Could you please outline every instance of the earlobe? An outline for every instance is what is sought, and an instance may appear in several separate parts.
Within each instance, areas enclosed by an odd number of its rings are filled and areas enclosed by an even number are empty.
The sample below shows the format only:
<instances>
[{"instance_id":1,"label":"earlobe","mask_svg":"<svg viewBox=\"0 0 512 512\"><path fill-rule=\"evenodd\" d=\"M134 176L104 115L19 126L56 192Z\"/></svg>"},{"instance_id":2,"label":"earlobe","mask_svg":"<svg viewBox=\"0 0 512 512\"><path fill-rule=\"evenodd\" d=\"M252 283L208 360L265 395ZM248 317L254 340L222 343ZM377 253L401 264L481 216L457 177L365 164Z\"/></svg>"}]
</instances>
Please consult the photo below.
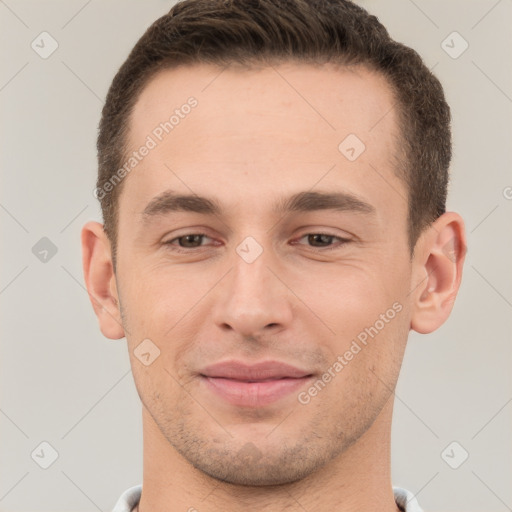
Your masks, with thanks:
<instances>
[{"instance_id":1,"label":"earlobe","mask_svg":"<svg viewBox=\"0 0 512 512\"><path fill-rule=\"evenodd\" d=\"M94 310L99 322L101 332L108 338L113 339L123 338L125 334L122 324L116 286L111 257L110 244L104 232L102 224L91 221L84 225L81 234L83 271L87 290Z\"/></svg>"},{"instance_id":2,"label":"earlobe","mask_svg":"<svg viewBox=\"0 0 512 512\"><path fill-rule=\"evenodd\" d=\"M454 302L460 286L466 250L466 239L463 220L459 215L453 212L447 212L437 219L429 229L424 233L419 241L419 247L415 257L414 268L413 294L411 328L416 331L423 334L429 333L437 329L446 321L452 310Z\"/></svg>"}]
</instances>

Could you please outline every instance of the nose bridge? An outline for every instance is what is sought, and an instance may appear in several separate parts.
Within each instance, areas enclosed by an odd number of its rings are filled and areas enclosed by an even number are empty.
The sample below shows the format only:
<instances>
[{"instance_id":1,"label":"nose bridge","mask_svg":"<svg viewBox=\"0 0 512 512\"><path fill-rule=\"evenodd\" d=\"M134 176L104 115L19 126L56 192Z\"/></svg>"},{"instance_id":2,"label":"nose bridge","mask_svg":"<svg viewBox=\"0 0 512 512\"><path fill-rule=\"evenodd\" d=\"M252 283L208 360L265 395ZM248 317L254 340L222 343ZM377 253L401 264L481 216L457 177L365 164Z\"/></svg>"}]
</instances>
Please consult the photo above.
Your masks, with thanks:
<instances>
[{"instance_id":1,"label":"nose bridge","mask_svg":"<svg viewBox=\"0 0 512 512\"><path fill-rule=\"evenodd\" d=\"M233 268L231 285L233 294L238 297L238 302L242 299L249 299L255 302L264 298L264 292L269 292L269 274L272 275L267 267L269 262L268 251L255 256L253 247L244 254L240 255L242 244L237 249L237 254L233 259Z\"/></svg>"},{"instance_id":2,"label":"nose bridge","mask_svg":"<svg viewBox=\"0 0 512 512\"><path fill-rule=\"evenodd\" d=\"M273 257L270 249L265 248L252 237L248 237L237 246L232 259L232 270L227 276L227 281L222 288L221 297L217 297L215 320L217 324L225 329L229 326L243 336L250 336L270 327L283 327L291 321L291 307L286 289L268 267L272 268Z\"/></svg>"}]
</instances>

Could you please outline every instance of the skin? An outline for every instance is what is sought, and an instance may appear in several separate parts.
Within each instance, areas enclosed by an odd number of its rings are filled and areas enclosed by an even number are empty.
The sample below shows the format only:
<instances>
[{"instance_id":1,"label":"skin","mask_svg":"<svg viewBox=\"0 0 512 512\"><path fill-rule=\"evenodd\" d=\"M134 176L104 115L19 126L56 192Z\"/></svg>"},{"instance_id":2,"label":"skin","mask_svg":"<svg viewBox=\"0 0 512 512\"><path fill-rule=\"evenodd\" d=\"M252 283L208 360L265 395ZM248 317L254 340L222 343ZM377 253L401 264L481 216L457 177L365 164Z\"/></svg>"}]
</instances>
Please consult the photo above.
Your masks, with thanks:
<instances>
[{"instance_id":1,"label":"skin","mask_svg":"<svg viewBox=\"0 0 512 512\"><path fill-rule=\"evenodd\" d=\"M137 149L156 126L193 95L199 104L125 179L119 205L117 270L113 271L110 244L100 223L88 222L81 231L85 281L103 334L110 339L127 338L134 380L142 403L144 442L144 479L139 511L260 511L398 511L392 492L390 470L390 433L394 392L409 332L431 333L449 317L461 280L465 244L464 223L459 215L449 211L422 233L411 259L407 241L407 187L393 172L398 129L391 90L383 77L362 67L340 68L288 63L254 69L221 69L206 64L161 71L144 89L131 116L130 147ZM253 409L230 405L204 387L198 376L200 368L230 358L253 362L272 359L288 362L321 377L364 329L370 327L397 302L402 308L307 405L299 403L295 392L270 405ZM276 215L272 209L276 200L303 191L349 192L375 208L375 215L358 212L323 210ZM155 217L146 225L141 214L151 199L166 190L215 198L224 210L219 216L183 211ZM337 148L350 132L365 142L366 150L352 163ZM254 262L248 264L236 251L237 246L250 235L264 250ZM161 353L149 366L144 365L133 353L143 339L150 339ZM177 237L198 233L208 235L192 243ZM310 233L328 233L335 238L310 240Z\"/></svg>"}]
</instances>

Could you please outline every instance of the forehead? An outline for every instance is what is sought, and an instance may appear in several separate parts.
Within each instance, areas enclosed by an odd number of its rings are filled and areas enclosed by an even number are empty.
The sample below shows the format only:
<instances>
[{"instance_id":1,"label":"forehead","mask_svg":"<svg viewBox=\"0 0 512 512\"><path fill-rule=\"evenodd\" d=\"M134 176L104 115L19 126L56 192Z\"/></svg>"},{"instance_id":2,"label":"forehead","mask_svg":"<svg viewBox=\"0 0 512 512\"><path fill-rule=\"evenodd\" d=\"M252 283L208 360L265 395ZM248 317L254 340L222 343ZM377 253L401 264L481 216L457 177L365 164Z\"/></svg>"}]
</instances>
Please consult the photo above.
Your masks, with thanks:
<instances>
[{"instance_id":1,"label":"forehead","mask_svg":"<svg viewBox=\"0 0 512 512\"><path fill-rule=\"evenodd\" d=\"M292 122L299 118L309 122L310 134L317 130L337 132L341 136L346 129L358 130L368 140L377 137L394 125L395 119L392 109L394 100L389 84L381 74L361 66L336 66L332 64L314 65L303 63L285 62L278 65L251 67L232 66L225 68L205 64L187 65L158 72L143 89L134 108L130 121L130 140L134 141L151 132L155 126L165 121L192 96L197 99L202 119L215 116L214 128L231 128L233 132L253 129L252 121L262 124L264 118L278 129L284 116ZM209 132L208 126L194 124L194 131L199 136ZM296 126L294 133L304 131L301 126ZM293 109L296 119L289 117Z\"/></svg>"},{"instance_id":2,"label":"forehead","mask_svg":"<svg viewBox=\"0 0 512 512\"><path fill-rule=\"evenodd\" d=\"M374 184L382 186L382 175L393 181L394 156L398 132L392 92L384 77L361 66L341 67L325 64L320 66L287 62L278 65L246 69L234 66L223 68L211 65L191 65L160 71L142 91L131 115L128 146L132 152L152 139L152 148L137 164L136 170L129 174L123 195L129 195L135 209L140 210L149 198L168 188L180 188L184 191L207 194L213 184L232 192L235 185L241 194L256 199L277 186L292 191L294 183L303 182L302 189L322 179L324 187L342 182L359 195ZM337 172L322 178L334 165ZM356 161L349 158L362 151Z\"/></svg>"}]
</instances>

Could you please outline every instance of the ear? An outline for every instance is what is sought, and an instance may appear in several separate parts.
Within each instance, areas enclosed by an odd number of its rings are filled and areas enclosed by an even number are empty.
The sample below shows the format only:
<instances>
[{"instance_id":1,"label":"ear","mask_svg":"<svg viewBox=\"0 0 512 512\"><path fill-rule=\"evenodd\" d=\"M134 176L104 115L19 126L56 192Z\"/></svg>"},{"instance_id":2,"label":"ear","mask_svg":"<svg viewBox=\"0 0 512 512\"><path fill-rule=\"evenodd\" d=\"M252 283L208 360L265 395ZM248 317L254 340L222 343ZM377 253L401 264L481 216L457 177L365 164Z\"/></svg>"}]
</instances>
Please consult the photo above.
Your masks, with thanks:
<instances>
[{"instance_id":1,"label":"ear","mask_svg":"<svg viewBox=\"0 0 512 512\"><path fill-rule=\"evenodd\" d=\"M460 286L464 261L466 252L466 238L463 219L456 212L447 212L438 218L426 231L420 238L416 247L413 265L413 282L412 303L411 328L419 333L425 334L434 331L444 323L452 311L453 305Z\"/></svg>"},{"instance_id":2,"label":"ear","mask_svg":"<svg viewBox=\"0 0 512 512\"><path fill-rule=\"evenodd\" d=\"M121 318L118 295L111 257L111 246L101 223L91 221L83 226L81 234L83 271L87 290L95 313L98 318L101 332L109 339L119 339L125 336Z\"/></svg>"}]
</instances>

